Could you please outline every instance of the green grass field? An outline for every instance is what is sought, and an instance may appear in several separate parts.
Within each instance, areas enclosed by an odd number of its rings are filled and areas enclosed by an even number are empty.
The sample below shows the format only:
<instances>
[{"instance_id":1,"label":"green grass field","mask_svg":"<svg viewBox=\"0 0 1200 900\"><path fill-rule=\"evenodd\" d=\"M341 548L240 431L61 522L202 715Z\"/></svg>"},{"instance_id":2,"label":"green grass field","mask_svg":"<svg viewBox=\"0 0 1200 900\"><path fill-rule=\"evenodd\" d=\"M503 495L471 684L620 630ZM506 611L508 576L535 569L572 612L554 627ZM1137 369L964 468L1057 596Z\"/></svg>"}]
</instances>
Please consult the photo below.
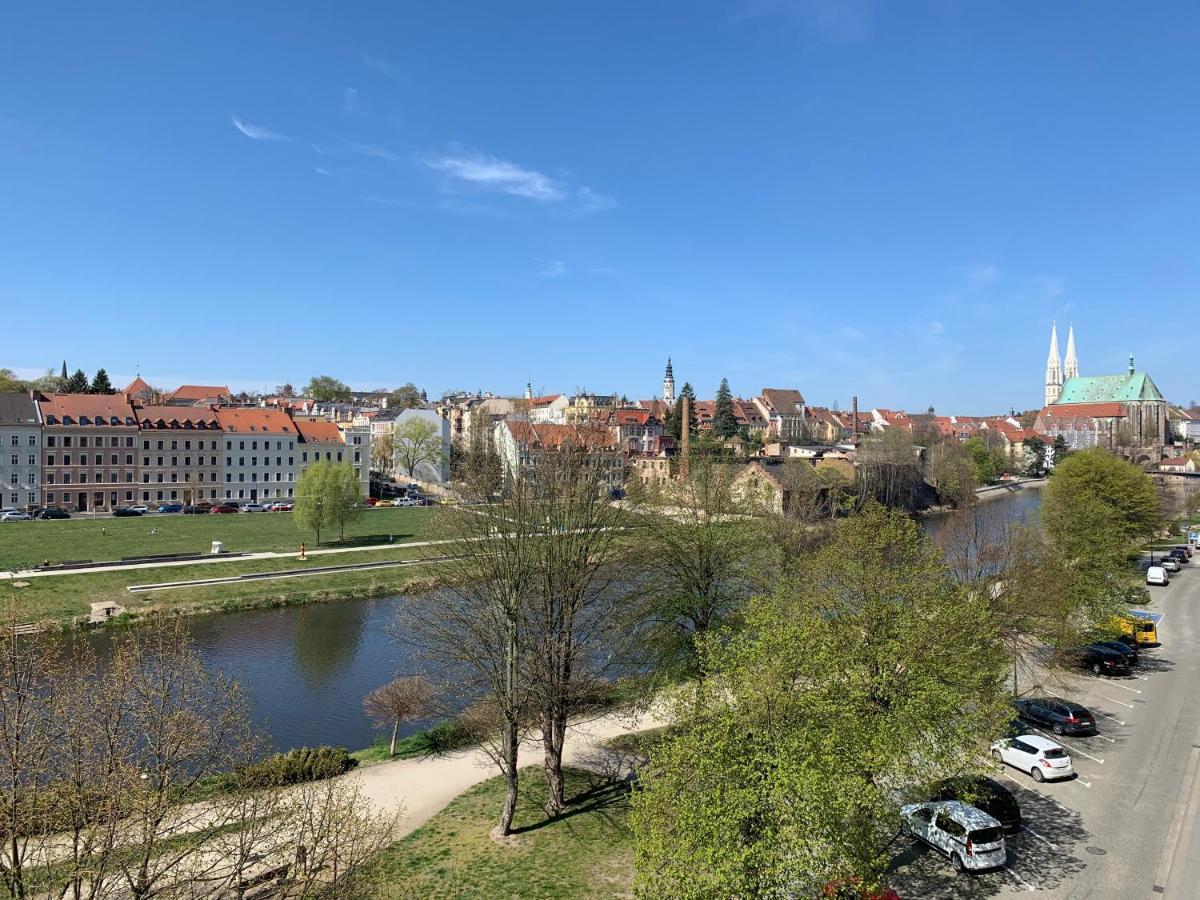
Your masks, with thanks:
<instances>
[{"instance_id":1,"label":"green grass field","mask_svg":"<svg viewBox=\"0 0 1200 900\"><path fill-rule=\"evenodd\" d=\"M499 814L504 788L502 778L490 779L459 796L434 818L384 852L367 875L359 897L392 900L415 898L614 898L631 896L633 847L627 823L629 786L590 772L569 769L565 774L570 805L562 815L548 820L542 808L546 796L544 776L539 768L531 767L521 771L521 794L514 822L517 832L509 845L503 847L488 836Z\"/></svg>"},{"instance_id":2,"label":"green grass field","mask_svg":"<svg viewBox=\"0 0 1200 900\"><path fill-rule=\"evenodd\" d=\"M297 550L303 541L311 548L317 546L313 533L297 528L290 513L241 513L229 515L147 515L139 518L58 520L0 523L0 568L6 569L67 560L114 560L135 555L200 552L207 553L213 540L222 540L228 552L282 551ZM347 526L345 542L338 543L336 531L322 535L322 546L356 546L387 543L390 535L398 542L419 539L429 519L432 507L366 509L359 521Z\"/></svg>"}]
</instances>

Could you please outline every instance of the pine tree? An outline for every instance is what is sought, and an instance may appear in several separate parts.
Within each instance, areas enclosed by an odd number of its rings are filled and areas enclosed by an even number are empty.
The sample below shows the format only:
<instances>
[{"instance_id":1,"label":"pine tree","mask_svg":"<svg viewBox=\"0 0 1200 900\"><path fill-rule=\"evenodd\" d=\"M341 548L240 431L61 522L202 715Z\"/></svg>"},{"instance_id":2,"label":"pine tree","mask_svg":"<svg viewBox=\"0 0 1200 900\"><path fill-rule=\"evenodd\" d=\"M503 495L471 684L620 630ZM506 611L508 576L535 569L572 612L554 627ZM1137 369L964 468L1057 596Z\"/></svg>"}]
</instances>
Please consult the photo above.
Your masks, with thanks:
<instances>
[{"instance_id":1,"label":"pine tree","mask_svg":"<svg viewBox=\"0 0 1200 900\"><path fill-rule=\"evenodd\" d=\"M85 372L81 369L77 369L65 382L62 389L64 393L73 394L84 394L90 392L90 384Z\"/></svg>"},{"instance_id":2,"label":"pine tree","mask_svg":"<svg viewBox=\"0 0 1200 900\"><path fill-rule=\"evenodd\" d=\"M678 440L682 439L680 420L682 413L682 401L684 397L689 398L689 432L694 435L697 431L697 419L695 393L690 383L684 383L679 392L678 399L668 415L665 426L666 432Z\"/></svg>"},{"instance_id":3,"label":"pine tree","mask_svg":"<svg viewBox=\"0 0 1200 900\"><path fill-rule=\"evenodd\" d=\"M723 378L721 382L716 395L714 415L712 428L714 435L720 438L730 438L738 433L738 426L731 393L727 379Z\"/></svg>"},{"instance_id":4,"label":"pine tree","mask_svg":"<svg viewBox=\"0 0 1200 900\"><path fill-rule=\"evenodd\" d=\"M110 395L114 393L114 389L104 368L100 368L96 373L92 381L88 392L94 394L101 394Z\"/></svg>"}]
</instances>

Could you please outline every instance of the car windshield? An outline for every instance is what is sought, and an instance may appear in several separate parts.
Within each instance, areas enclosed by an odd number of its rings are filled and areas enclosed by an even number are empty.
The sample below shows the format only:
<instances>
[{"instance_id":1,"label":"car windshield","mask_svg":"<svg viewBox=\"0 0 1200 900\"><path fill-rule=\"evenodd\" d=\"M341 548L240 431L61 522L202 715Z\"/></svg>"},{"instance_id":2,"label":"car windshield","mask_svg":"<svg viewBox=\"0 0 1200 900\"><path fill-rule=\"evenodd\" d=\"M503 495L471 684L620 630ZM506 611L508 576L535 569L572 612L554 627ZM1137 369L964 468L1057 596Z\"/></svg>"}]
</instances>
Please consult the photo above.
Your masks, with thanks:
<instances>
[{"instance_id":1,"label":"car windshield","mask_svg":"<svg viewBox=\"0 0 1200 900\"><path fill-rule=\"evenodd\" d=\"M972 843L983 844L998 843L1001 839L1001 832L999 828L993 827L973 829L969 835L969 839Z\"/></svg>"},{"instance_id":2,"label":"car windshield","mask_svg":"<svg viewBox=\"0 0 1200 900\"><path fill-rule=\"evenodd\" d=\"M1043 755L1047 759L1058 759L1065 758L1067 754L1062 748L1056 748L1058 747L1045 750Z\"/></svg>"}]
</instances>

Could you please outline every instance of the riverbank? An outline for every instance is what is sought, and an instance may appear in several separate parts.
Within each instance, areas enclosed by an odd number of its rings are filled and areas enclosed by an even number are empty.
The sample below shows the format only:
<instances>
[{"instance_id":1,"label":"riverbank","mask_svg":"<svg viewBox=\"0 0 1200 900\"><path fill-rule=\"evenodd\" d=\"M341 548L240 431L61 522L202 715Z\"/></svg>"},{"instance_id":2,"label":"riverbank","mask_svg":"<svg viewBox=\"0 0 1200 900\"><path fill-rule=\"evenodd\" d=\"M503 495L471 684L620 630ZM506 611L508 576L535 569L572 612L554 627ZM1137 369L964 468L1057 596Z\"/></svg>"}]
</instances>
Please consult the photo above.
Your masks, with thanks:
<instances>
[{"instance_id":1,"label":"riverbank","mask_svg":"<svg viewBox=\"0 0 1200 900\"><path fill-rule=\"evenodd\" d=\"M1010 497L1026 489L1041 489L1047 482L1046 477L1017 479L992 485L986 485L975 490L975 503L983 503ZM962 507L942 506L932 506L918 514L924 517L935 517L959 511Z\"/></svg>"}]
</instances>

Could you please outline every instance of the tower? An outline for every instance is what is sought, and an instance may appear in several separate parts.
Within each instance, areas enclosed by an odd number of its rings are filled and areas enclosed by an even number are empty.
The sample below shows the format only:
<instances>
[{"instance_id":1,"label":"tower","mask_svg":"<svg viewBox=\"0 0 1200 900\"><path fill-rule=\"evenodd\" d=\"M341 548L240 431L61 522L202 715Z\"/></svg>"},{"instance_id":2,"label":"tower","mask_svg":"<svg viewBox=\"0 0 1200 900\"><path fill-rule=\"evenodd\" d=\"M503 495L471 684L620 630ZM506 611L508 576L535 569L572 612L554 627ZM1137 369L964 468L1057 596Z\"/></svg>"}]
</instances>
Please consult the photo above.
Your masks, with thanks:
<instances>
[{"instance_id":1,"label":"tower","mask_svg":"<svg viewBox=\"0 0 1200 900\"><path fill-rule=\"evenodd\" d=\"M675 392L675 384L671 360L672 359L668 358L663 381L663 401L669 407L674 405L676 397Z\"/></svg>"},{"instance_id":2,"label":"tower","mask_svg":"<svg viewBox=\"0 0 1200 900\"><path fill-rule=\"evenodd\" d=\"M1073 324L1069 326L1069 330L1063 374L1064 381L1073 378L1079 377L1078 367L1076 355Z\"/></svg>"},{"instance_id":3,"label":"tower","mask_svg":"<svg viewBox=\"0 0 1200 900\"><path fill-rule=\"evenodd\" d=\"M1046 371L1045 398L1045 405L1055 404L1061 394L1063 384L1061 360L1058 347L1056 323L1053 323Z\"/></svg>"},{"instance_id":4,"label":"tower","mask_svg":"<svg viewBox=\"0 0 1200 900\"><path fill-rule=\"evenodd\" d=\"M527 383L525 390L524 397L525 400L531 400L533 396L532 389L531 381Z\"/></svg>"}]
</instances>

